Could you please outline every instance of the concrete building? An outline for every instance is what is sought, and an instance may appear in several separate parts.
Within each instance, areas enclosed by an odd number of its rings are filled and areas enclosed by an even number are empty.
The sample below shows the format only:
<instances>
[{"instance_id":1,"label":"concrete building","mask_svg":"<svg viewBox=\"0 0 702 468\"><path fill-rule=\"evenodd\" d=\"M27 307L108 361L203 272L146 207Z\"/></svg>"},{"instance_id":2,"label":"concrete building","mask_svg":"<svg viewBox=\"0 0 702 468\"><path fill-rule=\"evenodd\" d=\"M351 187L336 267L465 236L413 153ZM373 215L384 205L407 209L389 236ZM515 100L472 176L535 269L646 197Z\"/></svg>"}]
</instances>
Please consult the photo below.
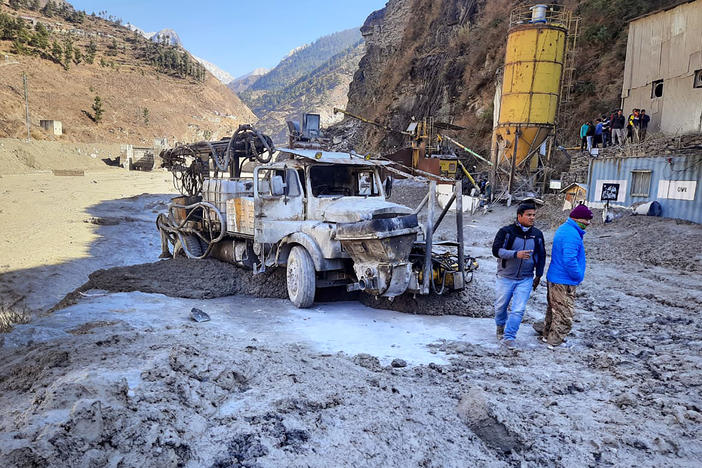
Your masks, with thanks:
<instances>
[{"instance_id":1,"label":"concrete building","mask_svg":"<svg viewBox=\"0 0 702 468\"><path fill-rule=\"evenodd\" d=\"M40 120L40 125L43 129L52 134L56 136L60 136L63 134L62 127L62 122L55 120Z\"/></svg>"},{"instance_id":2,"label":"concrete building","mask_svg":"<svg viewBox=\"0 0 702 468\"><path fill-rule=\"evenodd\" d=\"M676 5L635 19L630 22L622 94L622 105L626 116L634 108L644 108L651 118L649 131L661 131L666 134L675 135L702 132L702 0L686 0Z\"/></svg>"}]
</instances>

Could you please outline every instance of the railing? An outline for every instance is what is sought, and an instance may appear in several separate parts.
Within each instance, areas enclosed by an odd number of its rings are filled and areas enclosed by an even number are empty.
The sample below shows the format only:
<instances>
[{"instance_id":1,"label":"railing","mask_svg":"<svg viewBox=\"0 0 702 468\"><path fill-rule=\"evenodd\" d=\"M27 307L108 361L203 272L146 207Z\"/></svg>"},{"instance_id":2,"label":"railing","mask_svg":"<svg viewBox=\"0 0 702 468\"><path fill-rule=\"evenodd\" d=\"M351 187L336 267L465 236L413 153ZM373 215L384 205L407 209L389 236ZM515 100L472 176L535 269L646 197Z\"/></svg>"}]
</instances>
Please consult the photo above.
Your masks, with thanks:
<instances>
[{"instance_id":1,"label":"railing","mask_svg":"<svg viewBox=\"0 0 702 468\"><path fill-rule=\"evenodd\" d=\"M510 28L527 24L543 24L560 25L567 28L571 18L571 12L560 5L535 5L531 7L527 6L522 6L512 11L510 15ZM542 9L538 7L545 7Z\"/></svg>"}]
</instances>

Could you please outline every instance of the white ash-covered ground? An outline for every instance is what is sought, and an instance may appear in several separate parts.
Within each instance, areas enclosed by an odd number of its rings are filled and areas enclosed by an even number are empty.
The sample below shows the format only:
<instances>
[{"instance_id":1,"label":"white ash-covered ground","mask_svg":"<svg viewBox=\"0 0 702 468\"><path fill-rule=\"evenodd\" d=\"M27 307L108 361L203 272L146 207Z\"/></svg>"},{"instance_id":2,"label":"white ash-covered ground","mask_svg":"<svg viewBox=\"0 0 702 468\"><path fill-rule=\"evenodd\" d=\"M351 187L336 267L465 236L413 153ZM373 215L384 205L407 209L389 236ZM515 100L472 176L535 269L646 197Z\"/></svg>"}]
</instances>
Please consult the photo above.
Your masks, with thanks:
<instances>
[{"instance_id":1,"label":"white ash-covered ground","mask_svg":"<svg viewBox=\"0 0 702 468\"><path fill-rule=\"evenodd\" d=\"M57 311L35 310L33 321L1 336L3 359L0 365L0 465L5 466L582 466L696 466L702 454L702 349L699 292L702 288L701 226L664 219L625 216L608 225L595 224L584 238L589 257L585 283L578 289L576 321L568 350L549 350L536 340L529 323L544 317L546 288L540 287L530 301L515 353L498 347L491 319L451 316L426 316L366 308L357 302L318 303L308 311L295 310L286 299L255 297L278 294L276 274L265 282L230 280L224 284L231 295L254 291L254 295L219 296L223 269L179 266L176 275L164 276L165 261L152 265L159 253L157 232L143 212L168 196L121 198L116 193L113 201L94 202L89 215L115 218L118 223L95 225L97 239L90 237L86 247L100 255L41 268L12 269L0 277L3 289L34 304L46 304L42 291L67 294L89 281L88 274L101 268L141 265L96 273L90 281L101 290L84 288ZM467 247L481 265L465 294L469 299L466 307L489 317L496 264L489 248L497 228L512 220L515 208L498 207L485 216L465 217ZM538 221L550 243L552 221L567 214L544 209L545 219ZM211 322L195 323L187 318L193 306L211 314ZM451 223L445 223L440 233L450 236Z\"/></svg>"}]
</instances>

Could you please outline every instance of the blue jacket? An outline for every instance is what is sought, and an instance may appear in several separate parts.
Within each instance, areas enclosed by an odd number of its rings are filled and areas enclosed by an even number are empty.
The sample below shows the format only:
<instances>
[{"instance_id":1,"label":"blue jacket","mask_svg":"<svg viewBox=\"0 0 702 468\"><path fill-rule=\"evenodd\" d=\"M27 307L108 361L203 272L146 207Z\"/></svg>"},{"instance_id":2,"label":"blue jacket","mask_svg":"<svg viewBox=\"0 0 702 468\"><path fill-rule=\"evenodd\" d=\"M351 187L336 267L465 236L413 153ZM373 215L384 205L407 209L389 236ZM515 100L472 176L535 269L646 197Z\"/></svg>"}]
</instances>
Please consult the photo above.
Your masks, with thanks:
<instances>
[{"instance_id":1,"label":"blue jacket","mask_svg":"<svg viewBox=\"0 0 702 468\"><path fill-rule=\"evenodd\" d=\"M590 127L587 124L583 124L580 129L580 137L582 138L586 137L587 134Z\"/></svg>"},{"instance_id":2,"label":"blue jacket","mask_svg":"<svg viewBox=\"0 0 702 468\"><path fill-rule=\"evenodd\" d=\"M553 241L551 260L547 274L547 280L552 283L571 285L578 285L583 281L586 267L586 262L583 238L585 231L579 227L573 219L570 218L557 229Z\"/></svg>"}]
</instances>

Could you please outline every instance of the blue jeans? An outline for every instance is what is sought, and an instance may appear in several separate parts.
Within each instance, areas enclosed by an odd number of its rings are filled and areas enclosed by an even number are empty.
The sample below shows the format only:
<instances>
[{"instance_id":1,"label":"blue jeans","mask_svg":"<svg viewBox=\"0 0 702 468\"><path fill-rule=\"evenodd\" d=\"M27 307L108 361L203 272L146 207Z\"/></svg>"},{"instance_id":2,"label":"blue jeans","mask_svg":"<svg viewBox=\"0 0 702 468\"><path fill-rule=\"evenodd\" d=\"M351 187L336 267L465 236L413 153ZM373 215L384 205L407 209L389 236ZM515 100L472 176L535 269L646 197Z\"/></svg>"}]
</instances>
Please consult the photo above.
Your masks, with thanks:
<instances>
[{"instance_id":1,"label":"blue jeans","mask_svg":"<svg viewBox=\"0 0 702 468\"><path fill-rule=\"evenodd\" d=\"M532 289L533 282L533 278L529 277L522 280L515 280L497 276L496 283L495 318L496 326L505 326L504 335L504 340L514 340L522 320L526 305ZM509 316L507 310L510 301L512 302Z\"/></svg>"}]
</instances>

